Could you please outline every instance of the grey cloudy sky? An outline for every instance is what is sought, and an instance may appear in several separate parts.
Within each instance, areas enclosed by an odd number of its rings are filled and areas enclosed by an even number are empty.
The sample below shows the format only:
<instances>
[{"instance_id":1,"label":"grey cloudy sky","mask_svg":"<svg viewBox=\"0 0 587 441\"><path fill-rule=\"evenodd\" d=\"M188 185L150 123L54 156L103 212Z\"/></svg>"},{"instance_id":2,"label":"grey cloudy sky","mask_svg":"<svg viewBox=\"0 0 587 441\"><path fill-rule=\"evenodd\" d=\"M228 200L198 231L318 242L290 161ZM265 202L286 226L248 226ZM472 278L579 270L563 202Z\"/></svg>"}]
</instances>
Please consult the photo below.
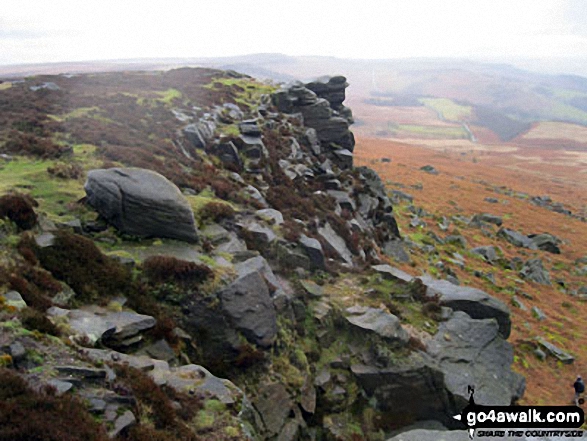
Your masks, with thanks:
<instances>
[{"instance_id":1,"label":"grey cloudy sky","mask_svg":"<svg viewBox=\"0 0 587 441\"><path fill-rule=\"evenodd\" d=\"M323 0L189 0L140 0L3 0L0 15L0 64L5 64L156 57L208 57L273 52L291 55L324 55L353 58L452 57L495 59L523 58L540 60L564 58L583 64L587 59L587 0L365 0L361 1Z\"/></svg>"}]
</instances>

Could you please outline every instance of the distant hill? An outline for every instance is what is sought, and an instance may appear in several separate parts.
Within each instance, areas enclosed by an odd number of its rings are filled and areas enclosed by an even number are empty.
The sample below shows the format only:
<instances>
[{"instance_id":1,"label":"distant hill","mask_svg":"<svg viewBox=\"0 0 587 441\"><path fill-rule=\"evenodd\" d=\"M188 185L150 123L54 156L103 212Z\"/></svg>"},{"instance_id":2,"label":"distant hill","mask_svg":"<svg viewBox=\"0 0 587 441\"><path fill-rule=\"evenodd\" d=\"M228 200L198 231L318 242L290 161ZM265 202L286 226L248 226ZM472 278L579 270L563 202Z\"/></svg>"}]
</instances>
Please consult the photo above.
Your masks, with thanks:
<instances>
[{"instance_id":1,"label":"distant hill","mask_svg":"<svg viewBox=\"0 0 587 441\"><path fill-rule=\"evenodd\" d=\"M69 63L5 67L0 67L0 77L30 75L44 73L128 70L149 70L182 66L204 66L237 71L259 78L288 82L296 79L309 80L326 73L338 72L345 75L349 80L348 98L360 122L373 135L389 132L389 127L397 125L397 121L391 120L374 123L362 115L372 106L414 107L427 105L420 100L434 98L450 99L452 105L468 106L472 109L466 119L452 120L443 116L439 109L433 108L443 123L450 122L455 124L452 130L442 130L443 136L460 138L475 133L475 126L485 132L487 128L502 141L509 141L528 130L533 123L550 121L570 123L587 126L587 78L573 75L550 75L534 73L503 64L493 64L451 59L361 60L311 56L288 56L280 54L254 54L243 56L208 58L117 60L103 62ZM408 133L438 133L438 129L415 120L410 123L418 127ZM471 127L471 131L458 129L464 123Z\"/></svg>"}]
</instances>

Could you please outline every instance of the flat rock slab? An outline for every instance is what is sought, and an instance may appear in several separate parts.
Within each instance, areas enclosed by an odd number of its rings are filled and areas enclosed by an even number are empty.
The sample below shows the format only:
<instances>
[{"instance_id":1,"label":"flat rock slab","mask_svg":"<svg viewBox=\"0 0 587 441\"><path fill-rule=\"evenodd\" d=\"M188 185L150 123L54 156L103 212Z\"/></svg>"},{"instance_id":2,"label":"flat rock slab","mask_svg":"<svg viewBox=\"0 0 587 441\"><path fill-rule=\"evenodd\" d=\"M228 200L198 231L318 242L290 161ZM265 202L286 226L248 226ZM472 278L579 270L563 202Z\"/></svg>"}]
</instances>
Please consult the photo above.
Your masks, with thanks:
<instances>
[{"instance_id":1,"label":"flat rock slab","mask_svg":"<svg viewBox=\"0 0 587 441\"><path fill-rule=\"evenodd\" d=\"M198 238L192 210L188 202L177 187L163 176L153 171L139 168L114 168L110 169L97 169L89 171L85 187L88 203L121 232L142 237L161 237L172 238L190 242L196 242Z\"/></svg>"},{"instance_id":2,"label":"flat rock slab","mask_svg":"<svg viewBox=\"0 0 587 441\"><path fill-rule=\"evenodd\" d=\"M537 338L538 344L542 347L551 355L564 364L570 364L574 363L574 357L551 343L547 341L542 338Z\"/></svg>"},{"instance_id":3,"label":"flat rock slab","mask_svg":"<svg viewBox=\"0 0 587 441\"><path fill-rule=\"evenodd\" d=\"M386 280L392 280L407 283L411 282L414 278L414 277L403 271L389 265L385 264L371 266L372 268Z\"/></svg>"},{"instance_id":4,"label":"flat rock slab","mask_svg":"<svg viewBox=\"0 0 587 441\"><path fill-rule=\"evenodd\" d=\"M500 332L505 338L509 337L511 329L510 311L508 307L501 301L492 297L484 291L474 288L458 286L444 280L434 279L426 276L420 278L427 288L427 295L430 297L438 296L441 305L449 307L456 311L463 311L473 318L478 319L495 318L499 325Z\"/></svg>"},{"instance_id":5,"label":"flat rock slab","mask_svg":"<svg viewBox=\"0 0 587 441\"><path fill-rule=\"evenodd\" d=\"M48 310L49 317L59 317L66 320L70 328L76 335L87 338L91 343L95 343L99 340L111 339L121 341L135 336L141 332L151 328L155 326L156 322L155 318L130 311L113 312L103 308L97 307L84 309L66 310L57 307L53 307Z\"/></svg>"},{"instance_id":6,"label":"flat rock slab","mask_svg":"<svg viewBox=\"0 0 587 441\"><path fill-rule=\"evenodd\" d=\"M390 313L380 309L367 307L356 306L346 309L347 316L345 317L348 322L355 327L361 330L373 333L391 343L402 345L406 344L409 340L409 334L402 327L398 318Z\"/></svg>"}]
</instances>

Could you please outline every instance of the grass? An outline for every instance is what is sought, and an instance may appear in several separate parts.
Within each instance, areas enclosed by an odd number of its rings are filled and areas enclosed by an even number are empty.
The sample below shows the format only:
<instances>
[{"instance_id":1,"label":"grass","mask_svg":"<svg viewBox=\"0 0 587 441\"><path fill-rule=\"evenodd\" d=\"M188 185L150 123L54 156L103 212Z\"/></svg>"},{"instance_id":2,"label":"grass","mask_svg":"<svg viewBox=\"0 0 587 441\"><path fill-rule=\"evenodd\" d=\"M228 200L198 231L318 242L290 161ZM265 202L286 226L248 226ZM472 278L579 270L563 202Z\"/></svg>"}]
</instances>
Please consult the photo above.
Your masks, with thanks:
<instances>
[{"instance_id":1,"label":"grass","mask_svg":"<svg viewBox=\"0 0 587 441\"><path fill-rule=\"evenodd\" d=\"M73 215L68 213L66 207L68 203L74 203L85 195L83 187L84 179L69 180L54 178L47 172L47 168L55 165L59 161L49 160L41 160L25 157L16 156L13 160L0 167L0 194L4 194L11 190L16 190L24 193L28 193L40 203L37 211L45 212L51 220L65 221L73 219ZM86 170L100 166L100 162L94 155L96 147L88 144L81 144L73 146L73 158Z\"/></svg>"},{"instance_id":2,"label":"grass","mask_svg":"<svg viewBox=\"0 0 587 441\"><path fill-rule=\"evenodd\" d=\"M470 118L472 109L470 106L462 106L449 99L443 98L421 98L419 101L429 108L437 112L442 119L449 121L460 122L469 118Z\"/></svg>"},{"instance_id":3,"label":"grass","mask_svg":"<svg viewBox=\"0 0 587 441\"><path fill-rule=\"evenodd\" d=\"M562 103L555 103L551 109L547 109L544 116L557 120L568 121L572 121L579 122L583 124L587 124L587 112L570 105Z\"/></svg>"},{"instance_id":4,"label":"grass","mask_svg":"<svg viewBox=\"0 0 587 441\"><path fill-rule=\"evenodd\" d=\"M99 112L99 108L95 106L90 107L83 107L75 109L70 112L66 114L60 115L47 115L52 119L56 121L61 122L74 118L78 118L91 117L90 113Z\"/></svg>"},{"instance_id":5,"label":"grass","mask_svg":"<svg viewBox=\"0 0 587 441\"><path fill-rule=\"evenodd\" d=\"M6 90L12 87L12 83L10 82L3 82L5 83L0 83L0 91L5 90Z\"/></svg>"},{"instance_id":6,"label":"grass","mask_svg":"<svg viewBox=\"0 0 587 441\"><path fill-rule=\"evenodd\" d=\"M428 138L457 139L466 139L468 136L467 132L461 127L428 126L424 125L401 124L397 125L396 134L409 135L415 135Z\"/></svg>"},{"instance_id":7,"label":"grass","mask_svg":"<svg viewBox=\"0 0 587 441\"><path fill-rule=\"evenodd\" d=\"M241 88L244 90L238 93L235 102L248 105L258 102L262 94L270 94L276 90L275 86L257 81L253 79L245 78L217 78L211 83L203 87L210 89L220 89L226 87L234 87Z\"/></svg>"},{"instance_id":8,"label":"grass","mask_svg":"<svg viewBox=\"0 0 587 441\"><path fill-rule=\"evenodd\" d=\"M233 208L235 208L234 205L222 199L216 197L211 190L205 190L196 195L187 195L185 196L193 211L196 219L201 219L200 213L207 204L211 202L215 202L224 204L229 205Z\"/></svg>"},{"instance_id":9,"label":"grass","mask_svg":"<svg viewBox=\"0 0 587 441\"><path fill-rule=\"evenodd\" d=\"M162 97L158 99L161 103L170 104L176 99L178 99L182 97L182 93L176 89L172 88L170 88L165 91L156 93Z\"/></svg>"}]
</instances>

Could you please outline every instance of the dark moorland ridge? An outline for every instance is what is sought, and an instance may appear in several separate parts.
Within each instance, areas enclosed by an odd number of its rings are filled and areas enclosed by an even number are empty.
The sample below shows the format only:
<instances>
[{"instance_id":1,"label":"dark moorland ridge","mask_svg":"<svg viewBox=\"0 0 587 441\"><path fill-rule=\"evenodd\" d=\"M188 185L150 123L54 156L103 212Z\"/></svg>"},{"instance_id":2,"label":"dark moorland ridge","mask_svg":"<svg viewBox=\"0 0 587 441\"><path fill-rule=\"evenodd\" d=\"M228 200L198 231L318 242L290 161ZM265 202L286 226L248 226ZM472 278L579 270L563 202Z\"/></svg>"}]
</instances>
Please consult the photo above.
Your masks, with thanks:
<instances>
[{"instance_id":1,"label":"dark moorland ridge","mask_svg":"<svg viewBox=\"0 0 587 441\"><path fill-rule=\"evenodd\" d=\"M512 371L513 349L507 340L511 327L509 307L486 292L443 280L414 277L392 266L411 257L398 229L391 201L380 178L371 168L353 166L352 112L344 105L347 80L340 75L278 88L232 71L187 68L160 72L121 72L30 77L0 89L0 172L2 176L0 208L0 439L32 439L42 433L46 440L102 439L159 440L386 440L397 430L425 420L436 430L461 428L452 417L468 403L467 386L474 383L478 403L513 404L524 395L525 379ZM488 215L473 221L489 229L496 221ZM459 439L467 434L461 430L445 434L445 439ZM527 274L540 275L541 266L536 262Z\"/></svg>"}]
</instances>

